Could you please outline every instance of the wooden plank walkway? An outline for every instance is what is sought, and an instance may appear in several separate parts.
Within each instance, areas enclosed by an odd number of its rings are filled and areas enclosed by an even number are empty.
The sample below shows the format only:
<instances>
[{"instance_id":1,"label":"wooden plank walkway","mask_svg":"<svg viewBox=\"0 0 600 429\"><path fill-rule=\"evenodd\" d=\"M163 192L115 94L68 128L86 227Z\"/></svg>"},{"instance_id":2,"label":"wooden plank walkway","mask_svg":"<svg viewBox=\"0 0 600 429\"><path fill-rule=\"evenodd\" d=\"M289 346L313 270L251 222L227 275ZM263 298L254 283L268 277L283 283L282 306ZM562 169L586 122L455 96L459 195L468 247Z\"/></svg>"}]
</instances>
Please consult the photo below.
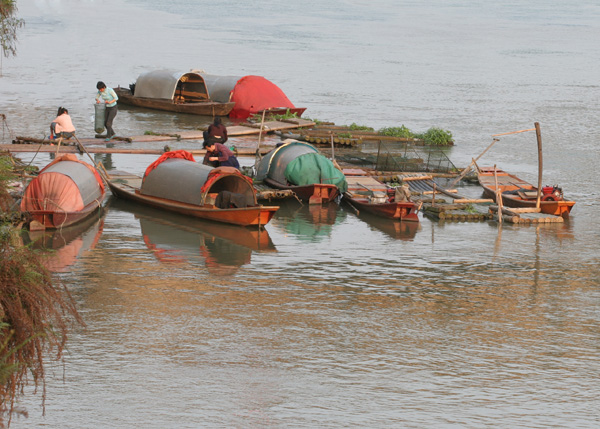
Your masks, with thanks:
<instances>
[{"instance_id":1,"label":"wooden plank walkway","mask_svg":"<svg viewBox=\"0 0 600 429\"><path fill-rule=\"evenodd\" d=\"M2 144L0 147L0 152L17 153L33 153L37 152L44 153L79 153L77 147L72 145L61 145L59 149L57 145L45 144ZM82 143L86 148L89 153L110 154L153 154L160 155L164 153L165 149L123 148L111 148L89 145L80 139ZM241 157L256 156L256 149L248 148L236 148L236 156ZM262 156L272 150L275 146L260 146L259 152ZM203 149L184 149L194 155L203 155L207 152Z\"/></svg>"},{"instance_id":2,"label":"wooden plank walkway","mask_svg":"<svg viewBox=\"0 0 600 429\"><path fill-rule=\"evenodd\" d=\"M193 130L189 131L182 131L174 134L146 135L132 136L128 137L118 136L111 143L127 142L132 143L155 142L165 142L183 140L203 140L203 134L204 130ZM294 129L314 126L316 122L299 118L294 118L283 121L268 121L263 123L263 133L268 134L277 131ZM243 124L227 127L228 137L256 135L260 134L261 124L243 123ZM51 144L55 144L57 141L49 140L43 140L38 138L17 136L15 139L18 143L23 143L39 145L40 143ZM101 136L91 138L78 138L81 143L85 145L103 145L107 143ZM63 141L63 145L73 144L74 138L67 141ZM0 149L5 150L7 146L15 146L8 144L1 144ZM14 150L18 152L22 152L27 150Z\"/></svg>"}]
</instances>

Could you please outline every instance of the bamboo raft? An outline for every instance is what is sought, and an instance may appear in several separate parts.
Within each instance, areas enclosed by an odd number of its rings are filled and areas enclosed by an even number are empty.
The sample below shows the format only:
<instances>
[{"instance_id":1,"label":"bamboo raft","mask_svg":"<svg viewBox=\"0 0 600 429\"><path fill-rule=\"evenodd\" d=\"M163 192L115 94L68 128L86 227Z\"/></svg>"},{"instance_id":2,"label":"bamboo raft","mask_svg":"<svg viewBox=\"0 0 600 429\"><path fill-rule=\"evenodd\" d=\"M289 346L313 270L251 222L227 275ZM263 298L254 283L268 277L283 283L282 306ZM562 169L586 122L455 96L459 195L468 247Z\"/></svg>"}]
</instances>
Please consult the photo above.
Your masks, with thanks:
<instances>
[{"instance_id":1,"label":"bamboo raft","mask_svg":"<svg viewBox=\"0 0 600 429\"><path fill-rule=\"evenodd\" d=\"M459 222L477 222L486 221L492 219L492 215L489 211L487 206L483 204L438 204L424 203L421 209L424 214L425 215L435 220L439 220Z\"/></svg>"},{"instance_id":2,"label":"bamboo raft","mask_svg":"<svg viewBox=\"0 0 600 429\"><path fill-rule=\"evenodd\" d=\"M528 224L551 223L563 223L564 219L562 216L543 213L534 209L528 209L508 208L504 206L500 210L502 221L514 224L523 224L528 225ZM493 220L500 221L498 214L498 205L490 205L489 210Z\"/></svg>"}]
</instances>

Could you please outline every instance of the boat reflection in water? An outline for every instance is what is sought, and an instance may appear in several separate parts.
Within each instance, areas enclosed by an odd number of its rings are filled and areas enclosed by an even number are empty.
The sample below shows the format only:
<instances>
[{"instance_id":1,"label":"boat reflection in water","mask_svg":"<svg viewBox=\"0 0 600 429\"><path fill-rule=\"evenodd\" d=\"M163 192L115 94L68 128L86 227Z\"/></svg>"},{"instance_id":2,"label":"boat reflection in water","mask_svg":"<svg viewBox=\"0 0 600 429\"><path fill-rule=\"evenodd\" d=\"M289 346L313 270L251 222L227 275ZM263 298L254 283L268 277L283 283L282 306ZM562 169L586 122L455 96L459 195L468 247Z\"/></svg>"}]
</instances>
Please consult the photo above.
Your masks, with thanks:
<instances>
[{"instance_id":1,"label":"boat reflection in water","mask_svg":"<svg viewBox=\"0 0 600 429\"><path fill-rule=\"evenodd\" d=\"M65 272L86 252L95 248L102 234L104 223L104 219L106 212L106 207L101 207L96 213L82 221L67 227L57 229L32 231L22 230L22 237L24 244L29 245L34 249L51 251L44 253L41 259L45 267L52 272Z\"/></svg>"},{"instance_id":2,"label":"boat reflection in water","mask_svg":"<svg viewBox=\"0 0 600 429\"><path fill-rule=\"evenodd\" d=\"M331 234L333 225L337 222L342 222L347 213L339 208L338 204L332 202L327 204L319 205L309 204L290 199L280 203L280 207L271 222L273 226L284 230L288 233L296 236L300 239L312 239L321 236L328 236Z\"/></svg>"},{"instance_id":3,"label":"boat reflection in water","mask_svg":"<svg viewBox=\"0 0 600 429\"><path fill-rule=\"evenodd\" d=\"M420 222L396 220L385 218L361 211L358 215L358 218L365 222L372 228L380 231L388 235L393 238L403 240L412 241L417 233L421 228Z\"/></svg>"},{"instance_id":4,"label":"boat reflection in water","mask_svg":"<svg viewBox=\"0 0 600 429\"><path fill-rule=\"evenodd\" d=\"M250 263L252 252L275 252L276 248L265 228L248 228L190 218L161 210L145 207L120 199L112 199L112 207L132 213L139 220L144 243L154 254L158 261L165 264L181 264L203 266L212 274L221 275L232 275L242 266Z\"/></svg>"}]
</instances>

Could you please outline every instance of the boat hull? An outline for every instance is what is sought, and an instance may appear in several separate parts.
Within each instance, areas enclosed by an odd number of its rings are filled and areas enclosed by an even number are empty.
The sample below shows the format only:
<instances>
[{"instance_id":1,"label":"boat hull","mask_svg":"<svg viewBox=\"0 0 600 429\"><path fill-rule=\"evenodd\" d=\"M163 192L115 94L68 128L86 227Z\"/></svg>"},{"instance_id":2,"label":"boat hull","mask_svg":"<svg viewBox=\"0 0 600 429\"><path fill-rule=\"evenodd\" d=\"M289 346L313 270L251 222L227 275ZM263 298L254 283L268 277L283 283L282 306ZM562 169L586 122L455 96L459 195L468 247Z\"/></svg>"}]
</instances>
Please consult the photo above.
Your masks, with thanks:
<instances>
[{"instance_id":1,"label":"boat hull","mask_svg":"<svg viewBox=\"0 0 600 429\"><path fill-rule=\"evenodd\" d=\"M372 203L371 204L367 198L358 198L350 196L347 192L344 197L356 210L367 212L377 216L389 219L414 222L419 222L419 220L415 203L409 201L401 202Z\"/></svg>"},{"instance_id":2,"label":"boat hull","mask_svg":"<svg viewBox=\"0 0 600 429\"><path fill-rule=\"evenodd\" d=\"M484 196L493 199L497 204L496 193L498 187L502 193L502 204L508 207L517 208L536 208L537 204L537 195L534 197L530 194L537 193L538 189L531 184L501 170L496 169L496 176L492 169L482 169L478 174L478 180L483 189ZM543 213L557 216L568 217L575 202L562 199L557 200L540 200L540 211ZM515 194L506 194L505 192L517 191L522 189L521 195ZM497 180L498 186L495 185Z\"/></svg>"},{"instance_id":3,"label":"boat hull","mask_svg":"<svg viewBox=\"0 0 600 429\"><path fill-rule=\"evenodd\" d=\"M264 206L260 205L251 207L241 208L220 209L213 206L201 206L140 194L138 188L130 186L124 181L121 178L119 182L111 180L108 181L109 188L115 196L141 204L197 218L228 224L244 226L264 226L271 220L278 208L275 206ZM141 177L136 179L141 183Z\"/></svg>"},{"instance_id":4,"label":"boat hull","mask_svg":"<svg viewBox=\"0 0 600 429\"><path fill-rule=\"evenodd\" d=\"M222 103L210 101L193 103L175 103L171 100L167 100L137 97L133 96L129 90L122 88L116 88L115 91L119 98L120 103L133 106L179 113L183 113L206 116L227 116L236 104L232 102Z\"/></svg>"},{"instance_id":5,"label":"boat hull","mask_svg":"<svg viewBox=\"0 0 600 429\"><path fill-rule=\"evenodd\" d=\"M314 184L299 186L289 185L285 185L273 180L270 178L265 178L264 182L271 187L284 190L290 190L294 192L298 198L304 202L308 202L311 204L321 204L331 202L339 195L339 189L334 184Z\"/></svg>"},{"instance_id":6,"label":"boat hull","mask_svg":"<svg viewBox=\"0 0 600 429\"><path fill-rule=\"evenodd\" d=\"M59 229L81 222L99 211L101 208L95 200L79 211L75 212L67 212L48 210L32 210L28 211L32 219L29 228L30 230Z\"/></svg>"}]
</instances>

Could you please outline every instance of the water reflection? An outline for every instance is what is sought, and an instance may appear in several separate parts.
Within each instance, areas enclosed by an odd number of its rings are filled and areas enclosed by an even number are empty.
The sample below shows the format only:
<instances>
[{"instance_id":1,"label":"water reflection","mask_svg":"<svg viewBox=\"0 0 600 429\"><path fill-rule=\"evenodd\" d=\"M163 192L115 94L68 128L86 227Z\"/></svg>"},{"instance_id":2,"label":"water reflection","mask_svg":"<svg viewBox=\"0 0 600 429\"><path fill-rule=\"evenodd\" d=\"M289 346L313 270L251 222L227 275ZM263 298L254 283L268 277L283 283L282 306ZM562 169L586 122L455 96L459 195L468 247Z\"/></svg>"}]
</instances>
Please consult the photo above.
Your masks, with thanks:
<instances>
[{"instance_id":1,"label":"water reflection","mask_svg":"<svg viewBox=\"0 0 600 429\"><path fill-rule=\"evenodd\" d=\"M342 223L346 216L346 212L338 206L338 204L332 203L321 205L314 205L304 204L294 200L284 201L280 204L280 209L276 212L271 224L279 228L284 229L287 233L295 235L300 239L308 239L312 240L317 238L330 236L333 229L333 225L337 223Z\"/></svg>"},{"instance_id":2,"label":"water reflection","mask_svg":"<svg viewBox=\"0 0 600 429\"><path fill-rule=\"evenodd\" d=\"M112 207L133 213L135 218L139 220L144 243L151 250L158 261L168 265L195 265L204 266L211 274L222 275L232 275L242 266L250 263L252 252L275 252L276 249L266 229L255 229L204 221L142 206L123 200L112 198Z\"/></svg>"},{"instance_id":3,"label":"water reflection","mask_svg":"<svg viewBox=\"0 0 600 429\"><path fill-rule=\"evenodd\" d=\"M408 222L384 218L379 216L364 212L359 212L358 217L360 219L366 223L372 228L380 231L395 239L411 241L414 239L416 234L421 228L420 222ZM350 209L346 208L344 209L348 210Z\"/></svg>"},{"instance_id":4,"label":"water reflection","mask_svg":"<svg viewBox=\"0 0 600 429\"><path fill-rule=\"evenodd\" d=\"M95 214L81 222L75 224L61 229L33 231L23 230L22 235L24 244L32 246L32 248L40 250L52 250L43 255L42 261L45 267L52 272L67 272L77 260L85 252L95 248L102 234L106 212L106 207L103 207Z\"/></svg>"}]
</instances>

